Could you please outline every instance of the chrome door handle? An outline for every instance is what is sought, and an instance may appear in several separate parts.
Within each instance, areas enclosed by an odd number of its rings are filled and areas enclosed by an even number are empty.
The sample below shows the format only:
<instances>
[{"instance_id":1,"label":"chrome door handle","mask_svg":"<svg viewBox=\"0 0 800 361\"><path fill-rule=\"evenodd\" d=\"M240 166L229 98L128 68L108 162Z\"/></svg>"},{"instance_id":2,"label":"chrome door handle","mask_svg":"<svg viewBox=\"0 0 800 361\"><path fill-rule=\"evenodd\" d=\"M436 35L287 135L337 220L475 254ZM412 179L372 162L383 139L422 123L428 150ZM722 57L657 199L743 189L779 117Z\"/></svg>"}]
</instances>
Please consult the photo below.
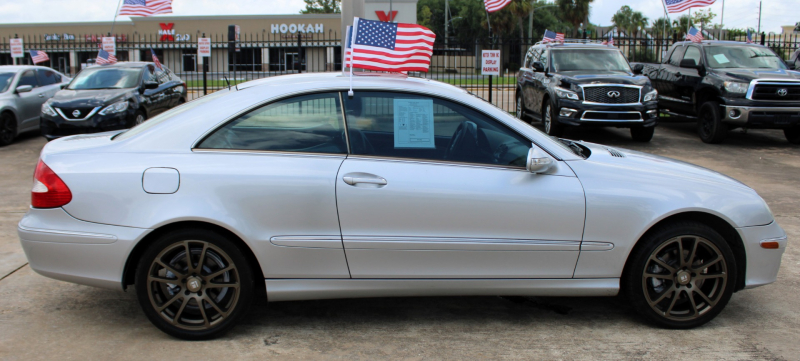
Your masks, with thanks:
<instances>
[{"instance_id":1,"label":"chrome door handle","mask_svg":"<svg viewBox=\"0 0 800 361\"><path fill-rule=\"evenodd\" d=\"M364 178L358 177L346 176L342 178L344 182L350 185L355 185L360 183L364 184L387 185L388 183L386 179L382 178Z\"/></svg>"},{"instance_id":2,"label":"chrome door handle","mask_svg":"<svg viewBox=\"0 0 800 361\"><path fill-rule=\"evenodd\" d=\"M43 98L44 96L44 94L39 94L38 97Z\"/></svg>"}]
</instances>

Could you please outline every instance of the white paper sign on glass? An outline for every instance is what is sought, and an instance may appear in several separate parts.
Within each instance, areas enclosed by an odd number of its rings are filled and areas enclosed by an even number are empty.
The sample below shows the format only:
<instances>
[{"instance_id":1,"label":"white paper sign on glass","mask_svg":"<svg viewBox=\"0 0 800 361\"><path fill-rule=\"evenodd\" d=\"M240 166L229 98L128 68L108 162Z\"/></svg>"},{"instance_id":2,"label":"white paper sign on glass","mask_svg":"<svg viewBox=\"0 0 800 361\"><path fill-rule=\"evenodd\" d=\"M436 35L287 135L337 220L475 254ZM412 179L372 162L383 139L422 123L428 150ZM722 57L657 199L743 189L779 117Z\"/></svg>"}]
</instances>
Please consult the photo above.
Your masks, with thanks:
<instances>
[{"instance_id":1,"label":"white paper sign on glass","mask_svg":"<svg viewBox=\"0 0 800 361\"><path fill-rule=\"evenodd\" d=\"M115 37L103 37L102 40L102 46L103 50L109 53L109 54L116 55L116 52Z\"/></svg>"},{"instance_id":2,"label":"white paper sign on glass","mask_svg":"<svg viewBox=\"0 0 800 361\"><path fill-rule=\"evenodd\" d=\"M730 62L727 57L723 54L717 54L713 56L716 61L720 64L725 64Z\"/></svg>"},{"instance_id":3,"label":"white paper sign on glass","mask_svg":"<svg viewBox=\"0 0 800 361\"><path fill-rule=\"evenodd\" d=\"M500 57L501 55L500 50L482 50L482 62L481 71L482 75L491 75L500 76Z\"/></svg>"},{"instance_id":4,"label":"white paper sign on glass","mask_svg":"<svg viewBox=\"0 0 800 361\"><path fill-rule=\"evenodd\" d=\"M435 148L433 109L433 99L394 99L394 144L395 148Z\"/></svg>"},{"instance_id":5,"label":"white paper sign on glass","mask_svg":"<svg viewBox=\"0 0 800 361\"><path fill-rule=\"evenodd\" d=\"M10 44L11 56L14 58L20 58L24 57L24 52L22 39L17 38L14 38L10 39Z\"/></svg>"}]
</instances>

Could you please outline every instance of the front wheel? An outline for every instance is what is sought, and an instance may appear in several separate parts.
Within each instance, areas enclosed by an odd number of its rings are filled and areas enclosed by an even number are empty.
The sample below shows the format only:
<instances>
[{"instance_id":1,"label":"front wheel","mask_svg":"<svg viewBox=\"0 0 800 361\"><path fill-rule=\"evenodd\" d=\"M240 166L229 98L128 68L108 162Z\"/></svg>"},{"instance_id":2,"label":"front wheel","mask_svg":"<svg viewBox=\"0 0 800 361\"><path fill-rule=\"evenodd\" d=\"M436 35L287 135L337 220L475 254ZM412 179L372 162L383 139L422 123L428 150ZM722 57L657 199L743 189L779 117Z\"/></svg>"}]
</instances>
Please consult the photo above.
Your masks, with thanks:
<instances>
[{"instance_id":1,"label":"front wheel","mask_svg":"<svg viewBox=\"0 0 800 361\"><path fill-rule=\"evenodd\" d=\"M525 120L523 99L521 95L517 95L517 97L516 102L517 100L515 115L517 118L524 121Z\"/></svg>"},{"instance_id":2,"label":"front wheel","mask_svg":"<svg viewBox=\"0 0 800 361\"><path fill-rule=\"evenodd\" d=\"M634 127L630 129L632 138L634 141L641 142L649 142L653 138L655 127Z\"/></svg>"},{"instance_id":3,"label":"front wheel","mask_svg":"<svg viewBox=\"0 0 800 361\"><path fill-rule=\"evenodd\" d=\"M543 114L543 120L545 131L548 135L559 137L563 135L564 129L564 125L558 122L555 112L555 109L549 101L545 106Z\"/></svg>"},{"instance_id":4,"label":"front wheel","mask_svg":"<svg viewBox=\"0 0 800 361\"><path fill-rule=\"evenodd\" d=\"M786 138L790 143L795 144L800 144L800 126L794 126L796 127L785 129L784 128L784 133Z\"/></svg>"},{"instance_id":5,"label":"front wheel","mask_svg":"<svg viewBox=\"0 0 800 361\"><path fill-rule=\"evenodd\" d=\"M706 225L695 222L681 222L657 229L643 238L631 254L623 280L624 291L637 312L647 319L660 326L667 328L683 329L696 327L707 323L719 314L730 299L737 281L736 264L731 248L720 234Z\"/></svg>"},{"instance_id":6,"label":"front wheel","mask_svg":"<svg viewBox=\"0 0 800 361\"><path fill-rule=\"evenodd\" d=\"M198 340L214 338L229 330L246 313L253 298L254 283L250 267L242 253L229 239L212 231L197 229L188 229L171 232L161 237L145 252L138 264L135 286L139 303L149 320L162 331L175 337L188 340Z\"/></svg>"}]
</instances>

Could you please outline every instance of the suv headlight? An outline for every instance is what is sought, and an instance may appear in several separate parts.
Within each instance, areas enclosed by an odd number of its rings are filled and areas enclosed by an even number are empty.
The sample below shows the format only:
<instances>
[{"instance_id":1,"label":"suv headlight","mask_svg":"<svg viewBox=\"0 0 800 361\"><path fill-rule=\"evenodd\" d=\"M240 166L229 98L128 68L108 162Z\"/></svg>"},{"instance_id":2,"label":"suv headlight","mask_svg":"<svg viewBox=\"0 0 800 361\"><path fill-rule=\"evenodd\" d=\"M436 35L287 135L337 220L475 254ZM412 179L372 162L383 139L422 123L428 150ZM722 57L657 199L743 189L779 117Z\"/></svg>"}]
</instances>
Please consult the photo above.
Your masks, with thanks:
<instances>
[{"instance_id":1,"label":"suv headlight","mask_svg":"<svg viewBox=\"0 0 800 361\"><path fill-rule=\"evenodd\" d=\"M566 89L560 88L555 88L556 95L560 98L562 98L574 100L579 100L578 94L574 92Z\"/></svg>"},{"instance_id":2,"label":"suv headlight","mask_svg":"<svg viewBox=\"0 0 800 361\"><path fill-rule=\"evenodd\" d=\"M730 81L725 81L724 83L724 87L727 92L743 94L747 92L749 85L749 83L738 82Z\"/></svg>"},{"instance_id":3,"label":"suv headlight","mask_svg":"<svg viewBox=\"0 0 800 361\"><path fill-rule=\"evenodd\" d=\"M109 105L99 112L100 115L104 115L118 113L122 112L128 109L129 104L126 99L125 101L120 101L116 103Z\"/></svg>"},{"instance_id":4,"label":"suv headlight","mask_svg":"<svg viewBox=\"0 0 800 361\"><path fill-rule=\"evenodd\" d=\"M50 100L49 100L42 104L41 108L41 112L46 115L53 117L54 117L58 116L54 109L50 106Z\"/></svg>"},{"instance_id":5,"label":"suv headlight","mask_svg":"<svg viewBox=\"0 0 800 361\"><path fill-rule=\"evenodd\" d=\"M643 100L644 102L653 101L657 100L658 93L657 90L653 90L653 91L646 93Z\"/></svg>"}]
</instances>

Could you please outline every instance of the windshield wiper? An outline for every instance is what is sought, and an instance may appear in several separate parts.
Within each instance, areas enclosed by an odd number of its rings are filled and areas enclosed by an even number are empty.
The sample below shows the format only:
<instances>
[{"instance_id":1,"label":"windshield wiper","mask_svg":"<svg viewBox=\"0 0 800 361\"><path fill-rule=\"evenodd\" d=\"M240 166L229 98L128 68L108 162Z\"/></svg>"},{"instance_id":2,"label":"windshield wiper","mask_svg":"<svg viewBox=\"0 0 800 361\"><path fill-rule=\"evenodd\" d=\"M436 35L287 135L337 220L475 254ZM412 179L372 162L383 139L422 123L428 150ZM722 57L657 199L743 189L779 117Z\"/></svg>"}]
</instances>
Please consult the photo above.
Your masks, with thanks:
<instances>
[{"instance_id":1,"label":"windshield wiper","mask_svg":"<svg viewBox=\"0 0 800 361\"><path fill-rule=\"evenodd\" d=\"M566 145L575 153L585 159L587 157L584 153L584 149L577 143L571 140L559 138L557 139Z\"/></svg>"}]
</instances>

